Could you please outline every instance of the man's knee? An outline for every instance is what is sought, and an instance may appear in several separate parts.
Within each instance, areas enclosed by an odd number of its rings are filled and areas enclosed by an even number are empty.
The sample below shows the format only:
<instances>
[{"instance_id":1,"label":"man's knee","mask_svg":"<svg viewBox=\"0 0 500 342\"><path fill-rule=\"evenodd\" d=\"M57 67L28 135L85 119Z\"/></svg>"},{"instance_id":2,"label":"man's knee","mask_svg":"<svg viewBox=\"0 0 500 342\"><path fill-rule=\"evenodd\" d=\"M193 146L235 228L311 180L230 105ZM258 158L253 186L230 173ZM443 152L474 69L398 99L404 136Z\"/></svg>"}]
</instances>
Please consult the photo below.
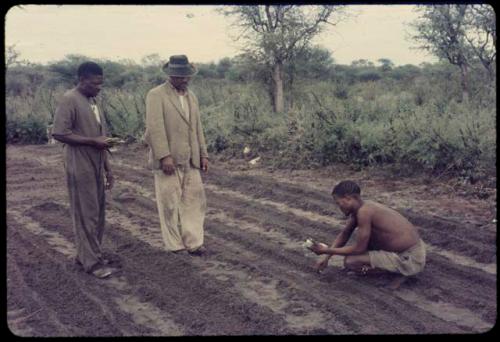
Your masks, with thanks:
<instances>
[{"instance_id":1,"label":"man's knee","mask_svg":"<svg viewBox=\"0 0 500 342\"><path fill-rule=\"evenodd\" d=\"M368 256L359 256L349 255L351 256L346 256L344 259L344 267L351 270L360 270L362 267L370 264Z\"/></svg>"},{"instance_id":2,"label":"man's knee","mask_svg":"<svg viewBox=\"0 0 500 342\"><path fill-rule=\"evenodd\" d=\"M357 263L354 257L352 256L346 256L344 259L344 267L352 270L357 268Z\"/></svg>"}]
</instances>

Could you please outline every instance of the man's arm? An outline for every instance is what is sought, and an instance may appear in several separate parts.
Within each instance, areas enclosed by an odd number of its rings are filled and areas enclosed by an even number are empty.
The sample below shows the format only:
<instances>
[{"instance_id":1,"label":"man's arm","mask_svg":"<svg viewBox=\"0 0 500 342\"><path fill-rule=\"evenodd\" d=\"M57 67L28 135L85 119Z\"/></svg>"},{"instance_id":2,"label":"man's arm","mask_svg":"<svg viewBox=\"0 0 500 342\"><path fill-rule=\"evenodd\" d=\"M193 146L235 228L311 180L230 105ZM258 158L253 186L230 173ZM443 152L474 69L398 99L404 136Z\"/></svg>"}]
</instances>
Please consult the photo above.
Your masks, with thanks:
<instances>
[{"instance_id":1,"label":"man's arm","mask_svg":"<svg viewBox=\"0 0 500 342\"><path fill-rule=\"evenodd\" d=\"M342 247L346 244L353 232L357 225L356 219L354 216L350 216L345 227L339 235L335 239L330 247L331 249L335 248ZM323 269L327 267L329 261L333 254L324 254L315 265L315 270L321 273Z\"/></svg>"},{"instance_id":2,"label":"man's arm","mask_svg":"<svg viewBox=\"0 0 500 342\"><path fill-rule=\"evenodd\" d=\"M353 255L360 254L364 253L367 249L371 233L372 226L371 225L371 215L368 211L364 209L360 209L357 216L357 228L358 226L357 238L355 244L348 246L328 248L315 245L311 248L314 252L318 254L337 255Z\"/></svg>"},{"instance_id":3,"label":"man's arm","mask_svg":"<svg viewBox=\"0 0 500 342\"><path fill-rule=\"evenodd\" d=\"M345 227L332 243L330 247L330 249L342 247L347 243L357 225L357 224L356 220L354 216L350 216L347 223ZM334 255L330 254L326 256L328 259L332 257Z\"/></svg>"},{"instance_id":4,"label":"man's arm","mask_svg":"<svg viewBox=\"0 0 500 342\"><path fill-rule=\"evenodd\" d=\"M106 173L112 173L111 166L109 162L108 153L105 153L104 156L104 168Z\"/></svg>"},{"instance_id":5,"label":"man's arm","mask_svg":"<svg viewBox=\"0 0 500 342\"><path fill-rule=\"evenodd\" d=\"M73 98L70 96L63 96L60 101L56 109L52 134L53 138L61 142L72 145L88 145L100 149L104 149L110 147L105 141L107 137L86 137L78 135L73 132L73 125L76 118L76 107Z\"/></svg>"},{"instance_id":6,"label":"man's arm","mask_svg":"<svg viewBox=\"0 0 500 342\"><path fill-rule=\"evenodd\" d=\"M199 111L198 102L193 93L192 98L194 99L195 103L198 108L197 114L197 125L196 123L197 129L196 127L200 151L200 162L202 170L206 172L208 171L208 163L209 165L207 148L204 134L201 122L201 119Z\"/></svg>"},{"instance_id":7,"label":"man's arm","mask_svg":"<svg viewBox=\"0 0 500 342\"><path fill-rule=\"evenodd\" d=\"M61 134L53 133L52 136L57 140L64 143L71 145L86 145L94 147L98 149L105 149L111 147L106 141L107 137L103 136L95 137L86 137L78 135L73 133L67 134Z\"/></svg>"},{"instance_id":8,"label":"man's arm","mask_svg":"<svg viewBox=\"0 0 500 342\"><path fill-rule=\"evenodd\" d=\"M200 116L198 116L197 131L198 139L200 147L200 156L203 158L207 158L208 160L208 155L206 143L204 134L201 122L201 120Z\"/></svg>"},{"instance_id":9,"label":"man's arm","mask_svg":"<svg viewBox=\"0 0 500 342\"><path fill-rule=\"evenodd\" d=\"M146 127L148 132L149 142L151 148L155 159L160 160L171 155L165 128L162 100L158 93L148 92L146 99Z\"/></svg>"},{"instance_id":10,"label":"man's arm","mask_svg":"<svg viewBox=\"0 0 500 342\"><path fill-rule=\"evenodd\" d=\"M331 248L343 247L347 242L348 241L357 225L357 224L356 220L354 216L350 216L345 228L342 231L337 237L332 244Z\"/></svg>"},{"instance_id":11,"label":"man's arm","mask_svg":"<svg viewBox=\"0 0 500 342\"><path fill-rule=\"evenodd\" d=\"M109 162L108 153L104 153L104 167L106 175L106 185L105 185L108 190L112 189L114 184L114 178L112 173L111 166Z\"/></svg>"}]
</instances>

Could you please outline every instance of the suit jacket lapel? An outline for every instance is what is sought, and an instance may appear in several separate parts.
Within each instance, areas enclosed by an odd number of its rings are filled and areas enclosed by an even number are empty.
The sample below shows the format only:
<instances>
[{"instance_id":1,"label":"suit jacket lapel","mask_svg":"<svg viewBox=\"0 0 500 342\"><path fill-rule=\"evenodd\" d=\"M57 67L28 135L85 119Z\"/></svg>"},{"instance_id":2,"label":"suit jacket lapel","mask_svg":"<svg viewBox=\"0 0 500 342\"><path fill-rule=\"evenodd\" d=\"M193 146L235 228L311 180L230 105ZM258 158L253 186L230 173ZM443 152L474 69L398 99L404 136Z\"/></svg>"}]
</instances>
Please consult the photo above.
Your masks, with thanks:
<instances>
[{"instance_id":1,"label":"suit jacket lapel","mask_svg":"<svg viewBox=\"0 0 500 342\"><path fill-rule=\"evenodd\" d=\"M177 110L177 111L183 120L189 125L189 122L186 117L184 113L184 112L180 106L180 101L177 94L173 88L169 85L171 84L166 84L166 86L168 98Z\"/></svg>"}]
</instances>

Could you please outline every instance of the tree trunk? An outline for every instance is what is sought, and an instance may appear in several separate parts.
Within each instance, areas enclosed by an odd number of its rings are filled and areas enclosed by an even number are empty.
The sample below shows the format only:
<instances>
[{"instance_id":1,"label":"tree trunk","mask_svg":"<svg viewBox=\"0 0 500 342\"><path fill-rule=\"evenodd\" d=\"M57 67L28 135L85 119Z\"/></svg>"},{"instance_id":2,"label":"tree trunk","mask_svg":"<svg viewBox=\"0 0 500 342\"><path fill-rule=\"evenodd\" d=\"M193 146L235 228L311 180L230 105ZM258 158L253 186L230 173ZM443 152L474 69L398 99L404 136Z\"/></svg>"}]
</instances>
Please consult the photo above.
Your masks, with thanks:
<instances>
[{"instance_id":1,"label":"tree trunk","mask_svg":"<svg viewBox=\"0 0 500 342\"><path fill-rule=\"evenodd\" d=\"M466 64L463 64L460 66L461 70L461 75L462 81L461 79L462 91L462 102L468 102L469 98L468 83L468 68Z\"/></svg>"},{"instance_id":2,"label":"tree trunk","mask_svg":"<svg viewBox=\"0 0 500 342\"><path fill-rule=\"evenodd\" d=\"M290 95L288 103L289 104L288 108L293 108L294 104L294 88L293 90L294 82L295 68L295 64L293 61L290 66L289 85L288 95L289 93Z\"/></svg>"},{"instance_id":3,"label":"tree trunk","mask_svg":"<svg viewBox=\"0 0 500 342\"><path fill-rule=\"evenodd\" d=\"M277 61L273 67L272 80L273 78L273 95L274 111L277 113L284 112L284 105L283 82L283 65L281 61Z\"/></svg>"},{"instance_id":4,"label":"tree trunk","mask_svg":"<svg viewBox=\"0 0 500 342\"><path fill-rule=\"evenodd\" d=\"M488 79L490 83L490 84L494 84L496 79L495 77L495 73L494 68L492 64L493 63L489 63L484 67L487 69Z\"/></svg>"}]
</instances>

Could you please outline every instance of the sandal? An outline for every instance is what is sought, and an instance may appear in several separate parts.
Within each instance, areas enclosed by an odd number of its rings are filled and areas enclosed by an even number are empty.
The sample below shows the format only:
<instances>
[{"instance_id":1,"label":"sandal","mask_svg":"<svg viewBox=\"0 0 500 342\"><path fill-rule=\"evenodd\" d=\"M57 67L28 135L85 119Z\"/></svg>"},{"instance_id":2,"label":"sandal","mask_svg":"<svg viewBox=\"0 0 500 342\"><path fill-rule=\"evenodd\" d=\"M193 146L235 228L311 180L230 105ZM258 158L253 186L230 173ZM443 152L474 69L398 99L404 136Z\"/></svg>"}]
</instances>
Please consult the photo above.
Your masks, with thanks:
<instances>
[{"instance_id":1,"label":"sandal","mask_svg":"<svg viewBox=\"0 0 500 342\"><path fill-rule=\"evenodd\" d=\"M187 250L184 249L180 249L176 250L172 250L169 252L176 254L182 253L183 252Z\"/></svg>"},{"instance_id":2,"label":"sandal","mask_svg":"<svg viewBox=\"0 0 500 342\"><path fill-rule=\"evenodd\" d=\"M104 258L102 258L100 262L100 264L105 265L107 265L111 263L111 260ZM83 266L82 262L79 259L75 258L74 261L76 265Z\"/></svg>"},{"instance_id":3,"label":"sandal","mask_svg":"<svg viewBox=\"0 0 500 342\"><path fill-rule=\"evenodd\" d=\"M115 273L116 270L112 268L108 267L99 267L91 272L91 274L98 278L102 279L106 278L112 274Z\"/></svg>"},{"instance_id":4,"label":"sandal","mask_svg":"<svg viewBox=\"0 0 500 342\"><path fill-rule=\"evenodd\" d=\"M206 248L203 246L201 246L193 250L189 250L188 253L192 255L199 256L200 256L206 253Z\"/></svg>"}]
</instances>

